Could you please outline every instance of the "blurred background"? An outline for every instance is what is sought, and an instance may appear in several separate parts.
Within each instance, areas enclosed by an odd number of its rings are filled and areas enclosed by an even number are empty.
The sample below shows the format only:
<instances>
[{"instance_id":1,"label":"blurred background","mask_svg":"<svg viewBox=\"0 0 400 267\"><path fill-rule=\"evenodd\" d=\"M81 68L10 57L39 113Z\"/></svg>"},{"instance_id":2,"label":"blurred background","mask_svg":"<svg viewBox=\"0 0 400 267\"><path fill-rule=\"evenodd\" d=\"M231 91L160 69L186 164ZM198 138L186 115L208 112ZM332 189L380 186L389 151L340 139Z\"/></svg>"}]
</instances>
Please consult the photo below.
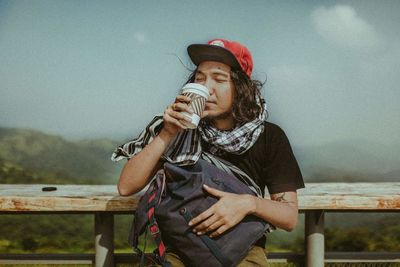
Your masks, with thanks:
<instances>
[{"instance_id":1,"label":"blurred background","mask_svg":"<svg viewBox=\"0 0 400 267\"><path fill-rule=\"evenodd\" d=\"M400 181L400 89L400 2L395 0L379 1L83 1L0 1L0 183L109 184L115 184L124 162L114 163L109 160L115 147L137 136L154 115L171 103L193 68L185 49L191 43L204 43L215 37L238 41L246 45L252 53L254 62L253 78L266 82L263 91L268 106L269 120L281 126L288 136L306 182ZM0 217L0 252L76 252L93 251L93 218L89 216L31 216L31 224L25 224L26 216L6 216ZM327 251L400 251L399 215L344 214L327 214ZM267 249L271 251L303 251L303 225L302 221L294 232L275 231L269 238ZM116 251L131 251L126 242L131 216L116 216Z\"/></svg>"}]
</instances>

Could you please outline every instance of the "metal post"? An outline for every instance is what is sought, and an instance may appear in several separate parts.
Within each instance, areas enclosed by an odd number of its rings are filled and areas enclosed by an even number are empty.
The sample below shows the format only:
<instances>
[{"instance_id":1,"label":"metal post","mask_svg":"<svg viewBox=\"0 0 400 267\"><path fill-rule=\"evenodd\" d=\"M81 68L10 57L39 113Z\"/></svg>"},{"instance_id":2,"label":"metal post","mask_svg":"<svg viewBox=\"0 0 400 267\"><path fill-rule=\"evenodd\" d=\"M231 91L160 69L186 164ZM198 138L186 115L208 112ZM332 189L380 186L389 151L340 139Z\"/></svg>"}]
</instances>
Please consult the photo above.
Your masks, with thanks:
<instances>
[{"instance_id":1,"label":"metal post","mask_svg":"<svg viewBox=\"0 0 400 267\"><path fill-rule=\"evenodd\" d=\"M100 212L96 212L95 215L95 267L114 267L114 233L113 229L114 225L113 214L109 213Z\"/></svg>"},{"instance_id":2,"label":"metal post","mask_svg":"<svg viewBox=\"0 0 400 267\"><path fill-rule=\"evenodd\" d=\"M305 224L306 246L306 267L324 267L324 251L325 253L324 244L324 214L323 210L318 210L316 211L307 211L305 214Z\"/></svg>"}]
</instances>

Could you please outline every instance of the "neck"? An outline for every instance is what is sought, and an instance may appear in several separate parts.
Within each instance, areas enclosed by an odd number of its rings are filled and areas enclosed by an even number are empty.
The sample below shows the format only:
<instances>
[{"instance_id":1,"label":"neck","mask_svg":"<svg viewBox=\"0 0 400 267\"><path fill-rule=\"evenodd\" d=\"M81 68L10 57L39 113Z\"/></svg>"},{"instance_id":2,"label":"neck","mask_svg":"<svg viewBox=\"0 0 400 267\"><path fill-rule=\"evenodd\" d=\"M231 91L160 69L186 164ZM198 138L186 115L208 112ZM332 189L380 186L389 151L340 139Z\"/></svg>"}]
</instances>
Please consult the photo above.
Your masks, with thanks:
<instances>
[{"instance_id":1,"label":"neck","mask_svg":"<svg viewBox=\"0 0 400 267\"><path fill-rule=\"evenodd\" d=\"M212 125L216 128L220 130L229 130L233 129L235 125L234 120L231 116L230 118L220 119L216 119L212 121Z\"/></svg>"}]
</instances>

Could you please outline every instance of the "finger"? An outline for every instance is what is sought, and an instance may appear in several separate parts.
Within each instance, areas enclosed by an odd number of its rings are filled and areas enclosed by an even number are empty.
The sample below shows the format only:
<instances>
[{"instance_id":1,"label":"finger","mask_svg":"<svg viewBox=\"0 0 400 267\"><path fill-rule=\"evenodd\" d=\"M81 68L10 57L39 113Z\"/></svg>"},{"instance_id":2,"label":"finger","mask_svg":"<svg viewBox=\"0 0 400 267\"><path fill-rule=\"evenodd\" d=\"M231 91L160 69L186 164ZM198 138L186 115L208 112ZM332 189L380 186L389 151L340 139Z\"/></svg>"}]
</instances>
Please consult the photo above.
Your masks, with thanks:
<instances>
[{"instance_id":1,"label":"finger","mask_svg":"<svg viewBox=\"0 0 400 267\"><path fill-rule=\"evenodd\" d=\"M208 218L200 223L194 227L193 232L197 233L198 235L202 234L207 231L208 227L212 225L213 224L218 221L218 218L214 214Z\"/></svg>"},{"instance_id":2,"label":"finger","mask_svg":"<svg viewBox=\"0 0 400 267\"><path fill-rule=\"evenodd\" d=\"M177 102L178 103L174 103L171 107L172 107L172 110L177 111L181 111L179 112L184 111L190 113L190 114L193 113L192 108L191 110L190 106L185 103Z\"/></svg>"},{"instance_id":3,"label":"finger","mask_svg":"<svg viewBox=\"0 0 400 267\"><path fill-rule=\"evenodd\" d=\"M220 198L227 194L227 193L216 189L208 186L205 184L203 184L203 188L209 193L219 198Z\"/></svg>"},{"instance_id":4,"label":"finger","mask_svg":"<svg viewBox=\"0 0 400 267\"><path fill-rule=\"evenodd\" d=\"M191 98L185 95L178 95L176 98L175 102L180 102L189 103L191 102Z\"/></svg>"},{"instance_id":5,"label":"finger","mask_svg":"<svg viewBox=\"0 0 400 267\"><path fill-rule=\"evenodd\" d=\"M225 231L229 229L229 227L227 225L223 225L220 227L215 231L212 234L208 235L212 238L217 237L224 233Z\"/></svg>"},{"instance_id":6,"label":"finger","mask_svg":"<svg viewBox=\"0 0 400 267\"><path fill-rule=\"evenodd\" d=\"M164 114L171 113L171 111L174 111L174 103L172 104L168 106L167 105L166 111L165 109Z\"/></svg>"},{"instance_id":7,"label":"finger","mask_svg":"<svg viewBox=\"0 0 400 267\"><path fill-rule=\"evenodd\" d=\"M183 124L180 120L178 120L171 116L167 113L163 116L164 122L172 124L180 128L185 130L186 128L187 130L187 126Z\"/></svg>"},{"instance_id":8,"label":"finger","mask_svg":"<svg viewBox=\"0 0 400 267\"><path fill-rule=\"evenodd\" d=\"M213 206L211 206L211 207L199 215L197 216L188 223L189 226L195 225L199 223L213 215Z\"/></svg>"},{"instance_id":9,"label":"finger","mask_svg":"<svg viewBox=\"0 0 400 267\"><path fill-rule=\"evenodd\" d=\"M167 109L165 115L167 115L172 118L178 121L183 120L189 122L191 122L191 119L186 116L180 112L172 110L172 106L171 109Z\"/></svg>"},{"instance_id":10,"label":"finger","mask_svg":"<svg viewBox=\"0 0 400 267\"><path fill-rule=\"evenodd\" d=\"M209 232L212 232L217 229L224 224L223 220L214 215L212 216L195 228L194 231L199 235Z\"/></svg>"},{"instance_id":11,"label":"finger","mask_svg":"<svg viewBox=\"0 0 400 267\"><path fill-rule=\"evenodd\" d=\"M175 111L176 109L176 103L174 103L171 105L171 109Z\"/></svg>"}]
</instances>

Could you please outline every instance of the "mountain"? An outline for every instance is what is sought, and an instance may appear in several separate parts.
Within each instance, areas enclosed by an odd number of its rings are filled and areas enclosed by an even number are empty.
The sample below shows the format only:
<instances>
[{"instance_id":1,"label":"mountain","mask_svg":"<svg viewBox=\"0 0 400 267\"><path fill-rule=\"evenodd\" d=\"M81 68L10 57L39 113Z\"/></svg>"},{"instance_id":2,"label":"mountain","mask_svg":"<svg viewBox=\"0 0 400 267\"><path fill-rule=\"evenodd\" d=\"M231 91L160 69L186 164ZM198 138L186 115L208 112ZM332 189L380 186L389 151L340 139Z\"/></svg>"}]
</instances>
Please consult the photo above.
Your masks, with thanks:
<instances>
[{"instance_id":1,"label":"mountain","mask_svg":"<svg viewBox=\"0 0 400 267\"><path fill-rule=\"evenodd\" d=\"M26 129L4 128L0 128L0 162L2 165L2 171L7 172L9 176L11 171L17 174L24 175L18 179L29 182L28 175L33 179L38 177L45 176L53 182L62 183L96 183L100 184L116 182L121 168L121 164L113 163L110 159L112 152L119 142L107 139L82 140L75 142L68 141L60 136L46 134L36 130ZM19 180L13 182L18 184Z\"/></svg>"},{"instance_id":2,"label":"mountain","mask_svg":"<svg viewBox=\"0 0 400 267\"><path fill-rule=\"evenodd\" d=\"M117 182L124 161L117 163L111 162L110 157L115 147L127 140L117 142L109 139L89 139L71 142L60 136L47 134L36 130L26 129L0 128L0 182L4 182L15 183L29 182L36 183L42 182L63 183L86 183L101 184L106 183L113 184ZM320 145L297 147L293 148L306 182L326 182L393 181L399 181L400 175L400 145L385 145L369 140L341 140Z\"/></svg>"},{"instance_id":3,"label":"mountain","mask_svg":"<svg viewBox=\"0 0 400 267\"><path fill-rule=\"evenodd\" d=\"M316 146L300 147L294 147L294 151L299 162L303 174L308 182L313 181L346 181L350 182L363 181L399 181L400 177L400 145L387 145L368 140L340 140L342 141L331 142Z\"/></svg>"}]
</instances>

